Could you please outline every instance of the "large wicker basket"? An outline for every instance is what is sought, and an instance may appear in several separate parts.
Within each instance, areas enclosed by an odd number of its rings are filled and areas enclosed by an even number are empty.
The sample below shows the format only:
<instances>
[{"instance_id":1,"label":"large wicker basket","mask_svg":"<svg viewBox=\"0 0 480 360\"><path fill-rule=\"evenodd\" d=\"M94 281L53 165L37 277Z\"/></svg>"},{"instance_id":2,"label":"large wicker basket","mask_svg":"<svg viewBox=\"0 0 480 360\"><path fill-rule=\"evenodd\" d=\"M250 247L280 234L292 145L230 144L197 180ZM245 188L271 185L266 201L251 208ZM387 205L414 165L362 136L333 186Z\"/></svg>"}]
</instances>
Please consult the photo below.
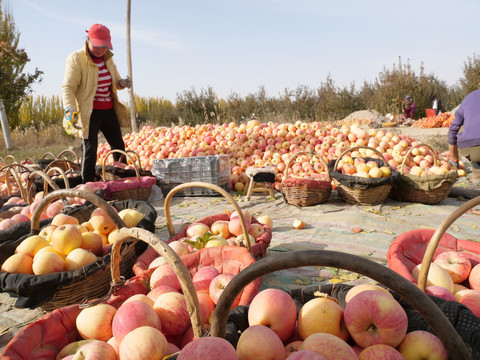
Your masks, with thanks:
<instances>
[{"instance_id":1,"label":"large wicker basket","mask_svg":"<svg viewBox=\"0 0 480 360\"><path fill-rule=\"evenodd\" d=\"M363 146L357 146L346 150L335 160L330 161L329 164L331 177L332 177L340 198L347 203L363 205L374 205L383 203L387 198L393 185L400 174L392 169L386 160L380 152L374 148ZM364 158L367 160L373 160L378 164L390 168L390 175L386 177L377 179L366 178L338 173L338 164L342 157L349 153L362 148L370 150L378 155L380 159L374 158Z\"/></svg>"},{"instance_id":2,"label":"large wicker basket","mask_svg":"<svg viewBox=\"0 0 480 360\"><path fill-rule=\"evenodd\" d=\"M417 144L409 149L402 162L400 169L401 175L390 191L389 197L399 201L413 202L427 204L437 204L444 200L448 195L457 178L457 172L453 170L441 175L420 175L404 174L405 166L407 160L411 155L413 149L423 147L429 149L433 156L435 166L438 166L438 158L433 148L426 144Z\"/></svg>"},{"instance_id":3,"label":"large wicker basket","mask_svg":"<svg viewBox=\"0 0 480 360\"><path fill-rule=\"evenodd\" d=\"M327 202L330 197L332 188L331 185L331 179L328 167L322 156L312 151L299 151L290 157L285 168L281 186L282 192L288 204L302 207L316 205ZM297 157L305 154L310 155L311 159L317 158L322 164L327 176L327 180L313 178L303 177L304 178L288 176L291 165Z\"/></svg>"},{"instance_id":4,"label":"large wicker basket","mask_svg":"<svg viewBox=\"0 0 480 360\"><path fill-rule=\"evenodd\" d=\"M132 150L128 150L124 151L120 150L113 150L106 154L103 160L101 165L96 166L96 171L102 179L104 181L113 181L121 178L125 178L132 177L136 176L135 165L137 168L140 176L152 176L152 172L143 169L140 158L136 152ZM128 164L134 168L123 168L118 166L106 164L106 160L111 153L121 153L120 161L126 160Z\"/></svg>"},{"instance_id":5,"label":"large wicker basket","mask_svg":"<svg viewBox=\"0 0 480 360\"><path fill-rule=\"evenodd\" d=\"M32 275L0 273L2 277L2 283L9 289L3 289L13 294L14 282L22 282L22 289L18 290L17 297L17 307L39 307L44 310L48 311L65 306L82 302L89 299L99 298L107 294L110 289L110 255L106 254L96 262L74 271L64 272L65 276L59 277L55 274L43 275ZM101 198L87 191L62 189L54 191L43 198L33 213L31 221L31 233L5 246L12 252L23 239L34 234L38 234L40 230L39 224L40 216L49 204L58 198L71 197L80 197L94 205L83 205L75 208L68 214L77 218L80 224L88 220L94 207L99 207L112 219L118 228L126 227L124 223L110 204ZM139 254L146 249L137 245L135 241L131 241L122 248L121 253L123 260L119 267L123 276L128 277L132 276L132 268ZM40 285L45 293L41 297L33 294L33 290L37 289ZM16 279L20 275L24 277ZM12 276L12 280L7 279Z\"/></svg>"}]
</instances>

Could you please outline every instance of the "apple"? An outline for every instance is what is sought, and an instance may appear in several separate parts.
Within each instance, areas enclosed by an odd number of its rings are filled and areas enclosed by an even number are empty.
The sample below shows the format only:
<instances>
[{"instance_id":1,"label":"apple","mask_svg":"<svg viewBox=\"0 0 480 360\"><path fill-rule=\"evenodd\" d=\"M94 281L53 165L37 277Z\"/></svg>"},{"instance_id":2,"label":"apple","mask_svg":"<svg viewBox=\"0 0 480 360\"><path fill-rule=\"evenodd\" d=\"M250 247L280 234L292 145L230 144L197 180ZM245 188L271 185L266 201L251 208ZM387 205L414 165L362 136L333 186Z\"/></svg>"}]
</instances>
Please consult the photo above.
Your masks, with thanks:
<instances>
[{"instance_id":1,"label":"apple","mask_svg":"<svg viewBox=\"0 0 480 360\"><path fill-rule=\"evenodd\" d=\"M180 241L173 241L168 244L177 255L182 256L188 254L189 252L187 245L184 242Z\"/></svg>"},{"instance_id":2,"label":"apple","mask_svg":"<svg viewBox=\"0 0 480 360\"><path fill-rule=\"evenodd\" d=\"M142 301L149 305L153 308L154 300L144 294L136 294L126 299L122 305L128 302L137 300Z\"/></svg>"},{"instance_id":3,"label":"apple","mask_svg":"<svg viewBox=\"0 0 480 360\"><path fill-rule=\"evenodd\" d=\"M57 227L53 232L51 238L51 244L56 250L65 255L67 255L73 250L80 247L83 241L83 237L81 231L75 226L79 224L65 224Z\"/></svg>"},{"instance_id":4,"label":"apple","mask_svg":"<svg viewBox=\"0 0 480 360\"><path fill-rule=\"evenodd\" d=\"M436 257L433 262L439 265L449 273L454 283L460 283L467 279L470 273L471 269L471 262L466 256L459 252L453 251L445 251Z\"/></svg>"},{"instance_id":5,"label":"apple","mask_svg":"<svg viewBox=\"0 0 480 360\"><path fill-rule=\"evenodd\" d=\"M349 336L343 321L344 309L333 300L326 297L319 297L308 301L301 307L298 316L298 324L297 326L300 337L304 340L311 335L319 332L332 334L346 341L348 340Z\"/></svg>"},{"instance_id":6,"label":"apple","mask_svg":"<svg viewBox=\"0 0 480 360\"><path fill-rule=\"evenodd\" d=\"M190 225L189 225L186 230L186 235L190 238L191 238L196 235L200 235L200 236L204 235L207 231L210 231L210 227L205 224L201 223L194 223Z\"/></svg>"},{"instance_id":7,"label":"apple","mask_svg":"<svg viewBox=\"0 0 480 360\"><path fill-rule=\"evenodd\" d=\"M430 286L426 286L426 294L435 296L443 299L449 301L457 301L455 295L446 289L446 288L438 286L432 286L434 285Z\"/></svg>"},{"instance_id":8,"label":"apple","mask_svg":"<svg viewBox=\"0 0 480 360\"><path fill-rule=\"evenodd\" d=\"M288 357L292 354L298 351L300 347L303 342L303 340L296 340L289 342L286 346L285 344L286 357Z\"/></svg>"},{"instance_id":9,"label":"apple","mask_svg":"<svg viewBox=\"0 0 480 360\"><path fill-rule=\"evenodd\" d=\"M66 356L71 355L73 356L77 351L80 347L88 343L88 342L97 341L94 339L88 339L86 340L82 340L76 341L69 343L62 348L58 353L56 356L56 360L59 359L64 359Z\"/></svg>"},{"instance_id":10,"label":"apple","mask_svg":"<svg viewBox=\"0 0 480 360\"><path fill-rule=\"evenodd\" d=\"M156 328L148 326L141 326L126 334L119 346L119 359L124 360L139 360L162 359L168 354L169 347L165 336Z\"/></svg>"},{"instance_id":11,"label":"apple","mask_svg":"<svg viewBox=\"0 0 480 360\"><path fill-rule=\"evenodd\" d=\"M65 263L61 256L53 252L43 251L45 252L40 252L35 255L33 259L32 268L34 275L44 275L64 271Z\"/></svg>"},{"instance_id":12,"label":"apple","mask_svg":"<svg viewBox=\"0 0 480 360\"><path fill-rule=\"evenodd\" d=\"M402 342L398 345L397 349L406 359L447 360L448 358L447 352L439 338L433 334L422 330L416 330L406 334L406 335Z\"/></svg>"},{"instance_id":13,"label":"apple","mask_svg":"<svg viewBox=\"0 0 480 360\"><path fill-rule=\"evenodd\" d=\"M253 325L246 328L238 339L237 348L237 354L239 359L244 360L270 359L273 360L285 360L285 349L281 340L273 330L264 325Z\"/></svg>"},{"instance_id":14,"label":"apple","mask_svg":"<svg viewBox=\"0 0 480 360\"><path fill-rule=\"evenodd\" d=\"M473 267L471 271L468 279L469 283L471 289L478 290L480 290L480 263Z\"/></svg>"},{"instance_id":15,"label":"apple","mask_svg":"<svg viewBox=\"0 0 480 360\"><path fill-rule=\"evenodd\" d=\"M434 285L444 287L449 291L453 293L454 283L449 273L439 265L435 263L431 263L430 266L427 277L426 286L430 286ZM421 264L419 264L412 269L411 274L415 281L418 283L418 277L420 272Z\"/></svg>"},{"instance_id":16,"label":"apple","mask_svg":"<svg viewBox=\"0 0 480 360\"><path fill-rule=\"evenodd\" d=\"M388 294L391 295L389 291L383 287L375 284L370 284L366 283L368 284L361 284L353 286L347 293L345 297L345 303L347 304L354 296L363 291L370 290L376 290L383 291Z\"/></svg>"},{"instance_id":17,"label":"apple","mask_svg":"<svg viewBox=\"0 0 480 360\"><path fill-rule=\"evenodd\" d=\"M212 236L207 242L205 245L205 248L215 247L228 246L229 244L227 240L219 236Z\"/></svg>"},{"instance_id":18,"label":"apple","mask_svg":"<svg viewBox=\"0 0 480 360\"><path fill-rule=\"evenodd\" d=\"M202 320L204 324L210 324L210 317L214 311L215 305L211 299L208 293L197 293L197 295L199 303L202 316Z\"/></svg>"},{"instance_id":19,"label":"apple","mask_svg":"<svg viewBox=\"0 0 480 360\"><path fill-rule=\"evenodd\" d=\"M125 225L129 228L134 227L144 218L144 214L143 214L137 210L133 209L126 208L118 212L119 217L124 221Z\"/></svg>"},{"instance_id":20,"label":"apple","mask_svg":"<svg viewBox=\"0 0 480 360\"><path fill-rule=\"evenodd\" d=\"M257 221L261 224L266 225L271 229L273 229L273 221L271 217L267 215L262 215L257 218Z\"/></svg>"},{"instance_id":21,"label":"apple","mask_svg":"<svg viewBox=\"0 0 480 360\"><path fill-rule=\"evenodd\" d=\"M76 270L94 262L98 259L96 255L91 252L90 250L86 250L81 248L76 248L71 251L65 258L65 270L68 271Z\"/></svg>"},{"instance_id":22,"label":"apple","mask_svg":"<svg viewBox=\"0 0 480 360\"><path fill-rule=\"evenodd\" d=\"M188 343L185 347L183 347L178 355L177 360L194 360L207 358L206 354L208 354L208 360L238 360L239 358L233 345L223 338L215 337L202 337L200 338Z\"/></svg>"},{"instance_id":23,"label":"apple","mask_svg":"<svg viewBox=\"0 0 480 360\"><path fill-rule=\"evenodd\" d=\"M368 347L362 350L358 356L358 360L386 360L384 359L393 360L405 360L405 358L399 351L392 347L388 345L382 344L377 344ZM426 359L422 357L421 359Z\"/></svg>"},{"instance_id":24,"label":"apple","mask_svg":"<svg viewBox=\"0 0 480 360\"><path fill-rule=\"evenodd\" d=\"M249 228L248 231L249 233L255 240L259 238L265 231L262 225L258 223L252 223Z\"/></svg>"},{"instance_id":25,"label":"apple","mask_svg":"<svg viewBox=\"0 0 480 360\"><path fill-rule=\"evenodd\" d=\"M225 288L228 284L234 277L234 275L230 273L222 273L213 278L209 286L209 294L213 302L217 304L218 301ZM235 300L232 306L232 308L237 306L239 304L241 296L241 292Z\"/></svg>"},{"instance_id":26,"label":"apple","mask_svg":"<svg viewBox=\"0 0 480 360\"><path fill-rule=\"evenodd\" d=\"M150 278L150 288L153 289L159 285L163 285L172 287L177 290L180 290L181 288L180 282L175 272L168 263L166 263L156 268L153 272Z\"/></svg>"},{"instance_id":27,"label":"apple","mask_svg":"<svg viewBox=\"0 0 480 360\"><path fill-rule=\"evenodd\" d=\"M224 220L216 220L211 226L211 231L213 235L219 235L224 238L226 239L230 236L230 232L228 228L229 222L230 221Z\"/></svg>"},{"instance_id":28,"label":"apple","mask_svg":"<svg viewBox=\"0 0 480 360\"><path fill-rule=\"evenodd\" d=\"M46 214L48 218L52 218L58 214L60 214L62 211L64 207L64 205L62 201L58 200L53 202L48 205L46 210Z\"/></svg>"},{"instance_id":29,"label":"apple","mask_svg":"<svg viewBox=\"0 0 480 360\"><path fill-rule=\"evenodd\" d=\"M102 252L103 242L102 237L98 234L93 232L87 231L82 233L82 243L80 247L85 250L89 250L94 254L97 256L101 256Z\"/></svg>"},{"instance_id":30,"label":"apple","mask_svg":"<svg viewBox=\"0 0 480 360\"><path fill-rule=\"evenodd\" d=\"M156 268L160 266L161 265L167 264L167 260L162 256L160 255L151 262L148 267L149 269L154 268Z\"/></svg>"},{"instance_id":31,"label":"apple","mask_svg":"<svg viewBox=\"0 0 480 360\"><path fill-rule=\"evenodd\" d=\"M115 307L110 305L101 303L90 307L84 308L79 314L76 319L76 326L80 336L84 339L95 339L103 341L109 340L112 336L112 321L116 311Z\"/></svg>"},{"instance_id":32,"label":"apple","mask_svg":"<svg viewBox=\"0 0 480 360\"><path fill-rule=\"evenodd\" d=\"M169 292L179 292L178 290L172 287L164 285L160 285L149 291L147 295L153 302L162 294Z\"/></svg>"},{"instance_id":33,"label":"apple","mask_svg":"<svg viewBox=\"0 0 480 360\"><path fill-rule=\"evenodd\" d=\"M300 350L306 350L314 352L324 357L329 360L333 360L356 359L357 357L354 351L347 342L336 336L331 334L325 333L313 333L305 339L300 347Z\"/></svg>"},{"instance_id":34,"label":"apple","mask_svg":"<svg viewBox=\"0 0 480 360\"><path fill-rule=\"evenodd\" d=\"M47 240L43 237L39 235L33 235L26 238L16 247L15 252L16 253L23 253L33 257L36 255L39 250L50 245Z\"/></svg>"},{"instance_id":35,"label":"apple","mask_svg":"<svg viewBox=\"0 0 480 360\"><path fill-rule=\"evenodd\" d=\"M306 224L305 222L299 219L294 219L293 223L293 227L296 229L301 229L305 228Z\"/></svg>"},{"instance_id":36,"label":"apple","mask_svg":"<svg viewBox=\"0 0 480 360\"><path fill-rule=\"evenodd\" d=\"M299 350L301 351L296 351L291 353L288 357L289 360L326 360L326 358L321 355L309 350Z\"/></svg>"},{"instance_id":37,"label":"apple","mask_svg":"<svg viewBox=\"0 0 480 360\"><path fill-rule=\"evenodd\" d=\"M100 208L96 208L92 213L89 222L93 227L95 231L101 234L107 235L114 230L116 226L113 220Z\"/></svg>"},{"instance_id":38,"label":"apple","mask_svg":"<svg viewBox=\"0 0 480 360\"><path fill-rule=\"evenodd\" d=\"M384 344L396 347L403 339L406 333L408 324L408 318L406 312L398 302L389 295L382 291L374 290L368 290L360 293L353 297L345 307L344 314L345 323L350 334L357 344L364 348L376 344Z\"/></svg>"},{"instance_id":39,"label":"apple","mask_svg":"<svg viewBox=\"0 0 480 360\"><path fill-rule=\"evenodd\" d=\"M480 317L480 291L476 290L471 290L473 291L466 292L462 294L459 300L460 303L468 307L472 312L475 316Z\"/></svg>"},{"instance_id":40,"label":"apple","mask_svg":"<svg viewBox=\"0 0 480 360\"><path fill-rule=\"evenodd\" d=\"M213 266L206 266L201 268L193 275L192 280L194 287L197 292L205 291L208 292L210 284L213 279L221 273Z\"/></svg>"},{"instance_id":41,"label":"apple","mask_svg":"<svg viewBox=\"0 0 480 360\"><path fill-rule=\"evenodd\" d=\"M260 292L255 296L250 304L248 311L248 322L250 326L259 324L267 326L273 330L284 343L290 337L295 327L297 316L296 306L294 301L290 295L284 291L279 289L270 288Z\"/></svg>"},{"instance_id":42,"label":"apple","mask_svg":"<svg viewBox=\"0 0 480 360\"><path fill-rule=\"evenodd\" d=\"M51 236L53 232L57 227L58 226L54 225L51 224L44 227L40 230L39 235L43 237L50 243L51 241Z\"/></svg>"},{"instance_id":43,"label":"apple","mask_svg":"<svg viewBox=\"0 0 480 360\"><path fill-rule=\"evenodd\" d=\"M69 224L78 225L79 223L78 219L75 217L61 213L54 216L51 222L51 225L59 226Z\"/></svg>"},{"instance_id":44,"label":"apple","mask_svg":"<svg viewBox=\"0 0 480 360\"><path fill-rule=\"evenodd\" d=\"M186 302L184 295L177 292L170 292L160 295L155 301L153 307L161 319L162 331L165 335L174 336L183 334L188 327L189 326L190 318Z\"/></svg>"},{"instance_id":45,"label":"apple","mask_svg":"<svg viewBox=\"0 0 480 360\"><path fill-rule=\"evenodd\" d=\"M3 272L14 273L33 274L33 267L32 269L33 262L33 257L27 254L23 253L17 253L19 254L14 254L7 258L1 266L1 271Z\"/></svg>"},{"instance_id":46,"label":"apple","mask_svg":"<svg viewBox=\"0 0 480 360\"><path fill-rule=\"evenodd\" d=\"M75 354L72 359L80 359L103 360L117 360L117 353L115 349L109 344L105 341L94 340L81 345Z\"/></svg>"},{"instance_id":47,"label":"apple","mask_svg":"<svg viewBox=\"0 0 480 360\"><path fill-rule=\"evenodd\" d=\"M132 301L125 302L118 308L112 322L112 330L113 336L120 345L126 335L133 330L142 326L150 326L161 331L162 327L161 321L158 315L151 305L141 300L130 300Z\"/></svg>"}]
</instances>

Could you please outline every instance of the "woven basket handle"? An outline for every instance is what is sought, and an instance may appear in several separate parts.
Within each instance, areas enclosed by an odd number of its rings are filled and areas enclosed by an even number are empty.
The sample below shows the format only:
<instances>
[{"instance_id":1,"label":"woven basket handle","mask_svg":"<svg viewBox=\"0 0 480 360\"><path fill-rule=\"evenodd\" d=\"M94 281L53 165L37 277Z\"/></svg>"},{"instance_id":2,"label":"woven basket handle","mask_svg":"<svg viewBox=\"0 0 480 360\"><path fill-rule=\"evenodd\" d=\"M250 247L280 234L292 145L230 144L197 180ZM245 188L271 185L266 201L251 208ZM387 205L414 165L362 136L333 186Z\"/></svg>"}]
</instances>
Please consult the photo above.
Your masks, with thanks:
<instances>
[{"instance_id":1,"label":"woven basket handle","mask_svg":"<svg viewBox=\"0 0 480 360\"><path fill-rule=\"evenodd\" d=\"M39 228L40 216L42 213L51 202L59 198L66 197L76 197L84 199L90 202L97 207L102 209L112 220L118 229L126 226L123 221L108 202L96 195L87 191L76 189L60 189L52 192L43 198L33 212L31 220L31 232L37 234L38 234L40 230Z\"/></svg>"},{"instance_id":2,"label":"woven basket handle","mask_svg":"<svg viewBox=\"0 0 480 360\"><path fill-rule=\"evenodd\" d=\"M44 154L41 159L46 159L48 157L52 157L53 159L57 159L57 158L53 153L49 152L48 152Z\"/></svg>"},{"instance_id":3,"label":"woven basket handle","mask_svg":"<svg viewBox=\"0 0 480 360\"><path fill-rule=\"evenodd\" d=\"M288 175L288 171L292 162L300 155L308 154L312 157L314 156L318 158L322 163L326 172L328 177L328 181L331 181L330 173L327 165L325 161L321 155L313 151L307 151L301 151L297 152L291 156L288 160L284 171L283 180L287 180L286 179Z\"/></svg>"},{"instance_id":4,"label":"woven basket handle","mask_svg":"<svg viewBox=\"0 0 480 360\"><path fill-rule=\"evenodd\" d=\"M44 179L44 195L48 194L48 188L46 184L50 185L54 191L59 189L58 185L43 171L39 170L35 170L29 174L27 181L28 199L28 204L32 204L34 200L33 191L33 183L36 176L39 176ZM65 202L67 200L64 200L64 204Z\"/></svg>"},{"instance_id":5,"label":"woven basket handle","mask_svg":"<svg viewBox=\"0 0 480 360\"><path fill-rule=\"evenodd\" d=\"M78 156L73 150L69 149L66 149L62 151L56 156L56 159L61 159L62 156L66 154L72 154L74 158L74 161L75 163L79 163L79 159ZM64 157L65 160L68 160L66 159L68 158Z\"/></svg>"},{"instance_id":6,"label":"woven basket handle","mask_svg":"<svg viewBox=\"0 0 480 360\"><path fill-rule=\"evenodd\" d=\"M433 235L428 244L422 261L418 279L418 287L424 292L426 288L426 283L431 262L432 262L435 251L441 239L447 230L458 218L469 210L476 206L480 204L480 196L477 196L458 207L450 214L443 220Z\"/></svg>"},{"instance_id":7,"label":"woven basket handle","mask_svg":"<svg viewBox=\"0 0 480 360\"><path fill-rule=\"evenodd\" d=\"M112 150L106 154L105 158L103 159L102 168L102 178L105 183L106 181L106 168L105 170L106 165L106 161L109 155L116 153L120 153L121 154L129 160L131 161L134 167L136 175L137 180L141 181L140 180L140 176L138 168L135 162L132 158L131 155L124 151L116 149L117 150Z\"/></svg>"},{"instance_id":8,"label":"woven basket handle","mask_svg":"<svg viewBox=\"0 0 480 360\"><path fill-rule=\"evenodd\" d=\"M337 159L334 165L334 171L336 171L339 162L342 157L350 152L354 151L358 149L363 148L368 149L373 151L378 155L379 155L381 159L384 163L384 165L388 167L392 170L391 166L390 165L386 160L382 154L376 149L371 147L365 146L356 146L354 147L346 149L342 154L341 152L340 156Z\"/></svg>"},{"instance_id":9,"label":"woven basket handle","mask_svg":"<svg viewBox=\"0 0 480 360\"><path fill-rule=\"evenodd\" d=\"M5 164L16 164L18 163L16 159L11 155L7 155L5 158Z\"/></svg>"},{"instance_id":10,"label":"woven basket handle","mask_svg":"<svg viewBox=\"0 0 480 360\"><path fill-rule=\"evenodd\" d=\"M110 266L112 278L112 287L121 283L120 270L119 264L121 260L120 250L122 245L125 240L133 238L142 240L148 244L157 251L160 255L164 257L168 263L175 272L178 278L185 297L194 333L195 338L200 338L205 334L199 302L191 277L187 268L180 258L165 241L158 238L149 231L139 228L121 228L116 236L115 241L111 249L111 262Z\"/></svg>"},{"instance_id":11,"label":"woven basket handle","mask_svg":"<svg viewBox=\"0 0 480 360\"><path fill-rule=\"evenodd\" d=\"M133 150L129 149L125 151L127 152L125 153L129 153L133 154L132 159L137 161L138 163L138 168L141 173L142 169L142 166L141 161L139 155Z\"/></svg>"},{"instance_id":12,"label":"woven basket handle","mask_svg":"<svg viewBox=\"0 0 480 360\"><path fill-rule=\"evenodd\" d=\"M8 165L1 168L5 170L5 183L7 186L7 192L8 196L12 196L12 186L11 184L10 173L17 183L18 187L19 187L20 195L24 202L28 201L27 193L22 182L20 177L15 169L15 168L17 164L11 164L13 165Z\"/></svg>"},{"instance_id":13,"label":"woven basket handle","mask_svg":"<svg viewBox=\"0 0 480 360\"><path fill-rule=\"evenodd\" d=\"M249 235L243 213L237 202L235 201L229 193L217 185L203 182L190 182L178 185L171 190L167 195L165 199L164 206L164 212L167 224L167 226L170 236L175 235L175 231L173 225L170 209L170 204L174 194L180 191L190 187L201 187L210 189L216 191L226 198L232 205L237 212L239 216L243 233L248 250L253 254L249 239Z\"/></svg>"},{"instance_id":14,"label":"woven basket handle","mask_svg":"<svg viewBox=\"0 0 480 360\"><path fill-rule=\"evenodd\" d=\"M390 269L380 264L359 256L342 252L323 250L310 250L306 251L295 251L284 253L280 256L264 258L252 264L236 275L224 290L214 310L211 327L211 336L224 338L226 333L226 324L229 312L234 300L241 290L252 281L266 274L285 269L307 266L325 266L344 269L364 275L373 279L393 290L405 299L416 309L432 328L444 345L452 360L458 360L472 359L469 352L453 326L437 305L413 283Z\"/></svg>"},{"instance_id":15,"label":"woven basket handle","mask_svg":"<svg viewBox=\"0 0 480 360\"><path fill-rule=\"evenodd\" d=\"M430 145L421 143L422 144L418 144L410 148L404 157L404 158L401 165L401 175L404 175L404 168L406 160L410 157L411 153L414 148L425 147L428 149L429 149L433 156L434 160L433 164L436 166L438 165L438 158L435 151L434 150Z\"/></svg>"}]
</instances>

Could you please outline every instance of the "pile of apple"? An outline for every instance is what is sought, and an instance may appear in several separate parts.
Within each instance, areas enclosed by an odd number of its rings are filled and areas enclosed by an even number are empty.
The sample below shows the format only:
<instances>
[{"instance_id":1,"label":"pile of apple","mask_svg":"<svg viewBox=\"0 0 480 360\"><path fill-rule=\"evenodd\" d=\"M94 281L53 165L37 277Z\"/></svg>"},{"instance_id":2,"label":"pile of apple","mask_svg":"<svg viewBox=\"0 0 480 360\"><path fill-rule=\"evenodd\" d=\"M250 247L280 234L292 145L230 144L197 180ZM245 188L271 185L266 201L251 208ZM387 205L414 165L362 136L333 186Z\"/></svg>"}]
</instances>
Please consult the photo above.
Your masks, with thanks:
<instances>
[{"instance_id":1,"label":"pile of apple","mask_svg":"<svg viewBox=\"0 0 480 360\"><path fill-rule=\"evenodd\" d=\"M426 289L426 293L451 301L458 301L466 306L478 317L480 317L480 263L473 266L469 258L460 252L451 250L438 254L430 265L429 271L427 276ZM411 274L415 281L418 281L421 265L420 263L412 270Z\"/></svg>"},{"instance_id":2,"label":"pile of apple","mask_svg":"<svg viewBox=\"0 0 480 360\"><path fill-rule=\"evenodd\" d=\"M282 360L286 358L294 360L305 359L331 360L356 359L388 359L392 360L409 359L448 359L446 351L438 337L425 331L414 331L407 333L408 321L407 315L402 307L387 290L377 285L357 285L347 292L345 310L336 301L324 294L305 303L298 312L294 300L284 291L277 289L266 289L257 294L248 308L248 327L241 333L236 348L224 340L217 338L200 338L186 345L180 352L178 360L195 359L198 354L209 353L209 359L236 360L270 359L275 360Z\"/></svg>"},{"instance_id":3,"label":"pile of apple","mask_svg":"<svg viewBox=\"0 0 480 360\"><path fill-rule=\"evenodd\" d=\"M2 272L42 275L59 272L77 270L93 262L97 261L98 257L106 254L115 239L115 234L119 231L113 221L102 209L97 208L92 213L88 221L80 224L76 217L60 213L54 216L50 224L41 229L38 235L32 235L23 240L17 247L14 254L7 258L0 268ZM145 215L133 209L123 209L118 214L128 227L135 226Z\"/></svg>"},{"instance_id":4,"label":"pile of apple","mask_svg":"<svg viewBox=\"0 0 480 360\"><path fill-rule=\"evenodd\" d=\"M328 161L337 158L347 149L354 146L368 146L380 152L395 171L401 164L408 150L419 143L414 138L379 129L362 129L357 124L336 126L317 122L273 123L261 123L257 120L251 120L246 123L237 124L233 122L226 124L199 124L195 126L153 127L145 126L139 132L126 134L124 140L127 149L135 151L147 170L151 170L156 159L228 154L231 167L230 184L234 190L243 191L248 178L244 172L250 166L273 166L277 173L275 189L280 191L283 173L289 158L298 151L314 151ZM294 165L299 163L298 175L308 175L321 172L320 167L313 168L310 159L297 158ZM98 146L98 165L102 163L110 149L106 142ZM451 170L449 162L450 154L446 152L438 155L439 166ZM411 169L416 163L411 159L407 159L406 166ZM427 150L420 148L419 153L426 160ZM351 157L364 157L361 149ZM460 162L460 168L465 170L465 165ZM434 166L430 160L428 167Z\"/></svg>"}]
</instances>

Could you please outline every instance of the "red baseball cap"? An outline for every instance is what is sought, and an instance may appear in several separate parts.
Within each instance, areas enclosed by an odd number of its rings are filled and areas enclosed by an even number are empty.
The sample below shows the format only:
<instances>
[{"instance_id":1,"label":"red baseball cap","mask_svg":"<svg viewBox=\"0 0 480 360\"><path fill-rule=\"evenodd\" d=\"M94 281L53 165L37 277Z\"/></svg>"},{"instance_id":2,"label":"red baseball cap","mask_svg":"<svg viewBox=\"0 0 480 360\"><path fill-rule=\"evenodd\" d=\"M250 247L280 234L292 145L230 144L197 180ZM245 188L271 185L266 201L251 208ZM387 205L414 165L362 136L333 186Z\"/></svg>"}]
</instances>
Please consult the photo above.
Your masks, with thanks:
<instances>
[{"instance_id":1,"label":"red baseball cap","mask_svg":"<svg viewBox=\"0 0 480 360\"><path fill-rule=\"evenodd\" d=\"M92 43L96 47L106 47L111 50L114 50L111 41L110 30L106 26L99 24L95 24L90 27L90 29L85 31L88 33L88 37Z\"/></svg>"}]
</instances>

